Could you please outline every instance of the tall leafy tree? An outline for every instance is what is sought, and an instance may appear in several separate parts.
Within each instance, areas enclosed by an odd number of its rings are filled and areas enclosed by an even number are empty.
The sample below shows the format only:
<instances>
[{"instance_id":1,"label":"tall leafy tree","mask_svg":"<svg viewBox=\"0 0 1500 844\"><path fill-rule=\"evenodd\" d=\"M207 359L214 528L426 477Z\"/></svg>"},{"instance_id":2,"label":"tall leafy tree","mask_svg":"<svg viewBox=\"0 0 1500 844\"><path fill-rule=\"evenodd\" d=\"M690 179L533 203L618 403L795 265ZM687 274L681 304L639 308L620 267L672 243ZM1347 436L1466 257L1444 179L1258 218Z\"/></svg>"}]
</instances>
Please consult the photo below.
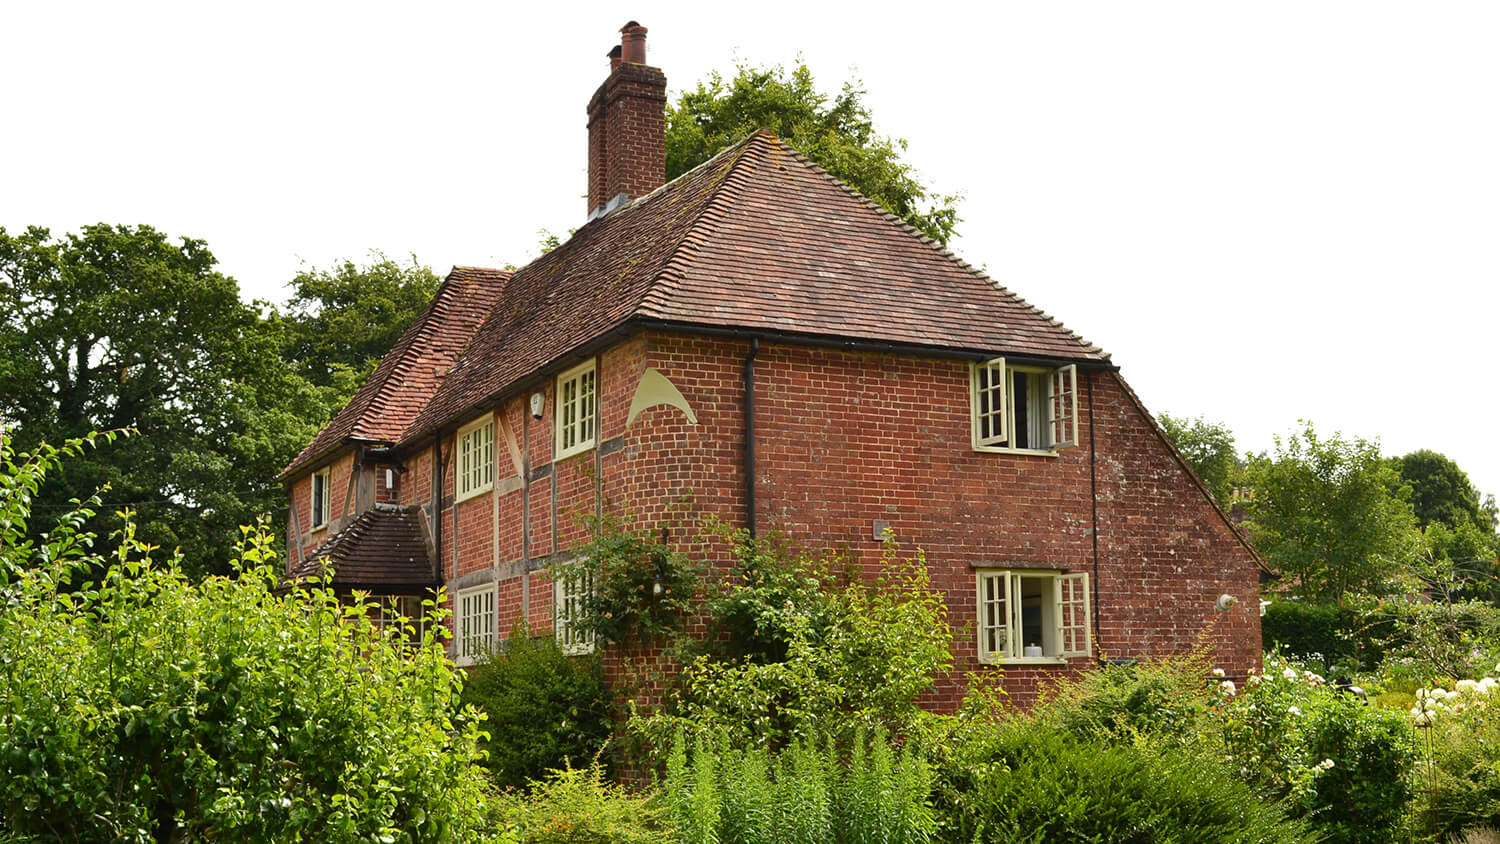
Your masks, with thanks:
<instances>
[{"instance_id":1,"label":"tall leafy tree","mask_svg":"<svg viewBox=\"0 0 1500 844\"><path fill-rule=\"evenodd\" d=\"M282 319L286 335L286 355L310 382L332 391L326 397L335 411L425 309L442 281L432 270L411 257L408 262L398 262L375 250L365 265L345 260L328 269L307 268L298 273L291 283L293 291Z\"/></svg>"},{"instance_id":2,"label":"tall leafy tree","mask_svg":"<svg viewBox=\"0 0 1500 844\"><path fill-rule=\"evenodd\" d=\"M1308 599L1337 603L1355 592L1384 592L1421 552L1421 536L1401 478L1374 443L1337 434L1322 438L1308 422L1301 431L1286 439L1276 438L1274 455L1251 459L1246 471L1253 493L1249 503L1249 532L1255 545L1295 593Z\"/></svg>"},{"instance_id":3,"label":"tall leafy tree","mask_svg":"<svg viewBox=\"0 0 1500 844\"><path fill-rule=\"evenodd\" d=\"M1161 413L1159 421L1168 437L1222 506L1229 506L1238 465L1233 435L1225 425L1208 421L1201 417L1190 419Z\"/></svg>"},{"instance_id":4,"label":"tall leafy tree","mask_svg":"<svg viewBox=\"0 0 1500 844\"><path fill-rule=\"evenodd\" d=\"M948 243L958 222L957 196L935 195L918 180L913 167L900 159L907 147L906 141L878 135L858 82L846 82L839 95L830 99L817 91L811 71L800 63L788 73L784 68L739 66L732 81L716 73L683 94L667 112L666 137L667 179L673 179L759 128L768 128L816 163L940 243Z\"/></svg>"},{"instance_id":5,"label":"tall leafy tree","mask_svg":"<svg viewBox=\"0 0 1500 844\"><path fill-rule=\"evenodd\" d=\"M42 441L57 443L94 431L130 428L140 432L72 463L38 491L39 512L64 512L70 499L85 498L107 484L100 511L135 508L141 535L149 543L183 550L185 567L196 572L219 570L232 557L240 526L284 505L275 474L315 430L315 421L324 411L313 388L281 361L282 334L264 319L259 307L242 303L236 282L215 269L216 260L202 241L186 238L175 241L152 227L99 224L55 239L47 229L34 227L14 236L0 227L0 419L10 420L18 447L29 448Z\"/></svg>"},{"instance_id":6,"label":"tall leafy tree","mask_svg":"<svg viewBox=\"0 0 1500 844\"><path fill-rule=\"evenodd\" d=\"M1437 521L1455 528L1464 523L1469 523L1483 530L1493 532L1495 528L1494 514L1485 510L1479 494L1464 471L1450 458L1430 450L1419 450L1392 460L1403 482L1411 486L1413 510L1420 526L1425 527Z\"/></svg>"}]
</instances>

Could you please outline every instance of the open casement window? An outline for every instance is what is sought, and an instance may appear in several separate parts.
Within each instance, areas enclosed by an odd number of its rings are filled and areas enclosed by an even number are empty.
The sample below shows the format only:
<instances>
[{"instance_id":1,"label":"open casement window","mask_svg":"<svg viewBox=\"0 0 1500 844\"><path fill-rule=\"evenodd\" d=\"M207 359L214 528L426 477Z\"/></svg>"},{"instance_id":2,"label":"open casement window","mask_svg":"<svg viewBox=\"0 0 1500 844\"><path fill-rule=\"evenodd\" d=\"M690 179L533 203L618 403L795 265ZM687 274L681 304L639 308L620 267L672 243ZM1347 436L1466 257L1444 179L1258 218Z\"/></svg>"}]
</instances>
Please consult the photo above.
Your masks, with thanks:
<instances>
[{"instance_id":1,"label":"open casement window","mask_svg":"<svg viewBox=\"0 0 1500 844\"><path fill-rule=\"evenodd\" d=\"M494 434L495 430L493 416L487 415L463 427L458 431L456 492L458 501L492 489L495 467Z\"/></svg>"},{"instance_id":2,"label":"open casement window","mask_svg":"<svg viewBox=\"0 0 1500 844\"><path fill-rule=\"evenodd\" d=\"M1090 652L1090 606L1087 574L1024 570L980 570L977 574L979 657L983 663L1022 663L1029 662L1056 663L1066 658L1088 656Z\"/></svg>"},{"instance_id":3,"label":"open casement window","mask_svg":"<svg viewBox=\"0 0 1500 844\"><path fill-rule=\"evenodd\" d=\"M311 530L316 531L326 528L330 520L330 470L326 468L314 473L311 477L311 489L309 522Z\"/></svg>"},{"instance_id":4,"label":"open casement window","mask_svg":"<svg viewBox=\"0 0 1500 844\"><path fill-rule=\"evenodd\" d=\"M585 609L585 599L592 591L592 577L587 573L566 567L555 570L554 589L554 636L561 650L567 655L580 655L594 652L596 644L593 635L576 624Z\"/></svg>"},{"instance_id":5,"label":"open casement window","mask_svg":"<svg viewBox=\"0 0 1500 844\"><path fill-rule=\"evenodd\" d=\"M971 364L971 418L973 447L982 450L1049 452L1076 445L1078 440L1076 366L1070 365L1054 369L1007 364L1005 357Z\"/></svg>"},{"instance_id":6,"label":"open casement window","mask_svg":"<svg viewBox=\"0 0 1500 844\"><path fill-rule=\"evenodd\" d=\"M493 650L496 639L497 624L496 613L496 588L493 583L459 592L457 596L457 635L454 642L455 662L459 665L470 665Z\"/></svg>"},{"instance_id":7,"label":"open casement window","mask_svg":"<svg viewBox=\"0 0 1500 844\"><path fill-rule=\"evenodd\" d=\"M593 448L596 442L597 422L597 400L595 363L592 359L558 376L556 387L556 458L560 459Z\"/></svg>"}]
</instances>

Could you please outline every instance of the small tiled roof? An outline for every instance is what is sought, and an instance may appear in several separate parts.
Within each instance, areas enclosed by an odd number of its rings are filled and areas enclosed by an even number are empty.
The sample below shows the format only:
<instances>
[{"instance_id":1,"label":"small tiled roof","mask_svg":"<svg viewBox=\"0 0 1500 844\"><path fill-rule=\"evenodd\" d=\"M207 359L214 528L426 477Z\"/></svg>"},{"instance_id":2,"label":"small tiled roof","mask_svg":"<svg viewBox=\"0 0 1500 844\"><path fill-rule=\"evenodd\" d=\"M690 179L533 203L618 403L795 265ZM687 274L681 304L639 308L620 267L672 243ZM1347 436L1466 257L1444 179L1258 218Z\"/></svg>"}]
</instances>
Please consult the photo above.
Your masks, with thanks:
<instances>
[{"instance_id":1,"label":"small tiled roof","mask_svg":"<svg viewBox=\"0 0 1500 844\"><path fill-rule=\"evenodd\" d=\"M463 266L453 268L420 318L404 334L357 393L282 472L283 479L313 463L351 439L388 444L399 443L401 435L438 388L443 374L458 356L496 300L512 274L508 271Z\"/></svg>"},{"instance_id":2,"label":"small tiled roof","mask_svg":"<svg viewBox=\"0 0 1500 844\"><path fill-rule=\"evenodd\" d=\"M811 337L881 342L937 349L1079 361L1104 361L1107 355L822 170L768 132L754 134L703 165L615 213L583 226L571 240L517 272L433 397L400 437L404 443L468 416L521 381L630 322L650 320L691 327L732 328Z\"/></svg>"},{"instance_id":3,"label":"small tiled roof","mask_svg":"<svg viewBox=\"0 0 1500 844\"><path fill-rule=\"evenodd\" d=\"M332 586L336 589L356 588L380 592L382 588L425 588L437 585L422 526L422 515L418 507L377 504L360 515L289 572L287 580L293 582L322 576L327 568L333 568Z\"/></svg>"}]
</instances>

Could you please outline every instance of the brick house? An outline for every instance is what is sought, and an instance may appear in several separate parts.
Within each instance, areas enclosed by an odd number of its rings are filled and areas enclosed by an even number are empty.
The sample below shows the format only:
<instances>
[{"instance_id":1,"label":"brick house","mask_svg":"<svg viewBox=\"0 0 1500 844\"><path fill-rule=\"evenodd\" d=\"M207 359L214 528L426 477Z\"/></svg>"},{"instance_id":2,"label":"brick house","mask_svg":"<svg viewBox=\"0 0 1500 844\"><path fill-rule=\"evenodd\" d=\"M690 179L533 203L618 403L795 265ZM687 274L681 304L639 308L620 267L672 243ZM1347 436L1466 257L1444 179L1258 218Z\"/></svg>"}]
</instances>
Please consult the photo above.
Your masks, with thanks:
<instances>
[{"instance_id":1,"label":"brick house","mask_svg":"<svg viewBox=\"0 0 1500 844\"><path fill-rule=\"evenodd\" d=\"M569 241L515 272L455 267L430 305L349 403L282 473L289 495L289 575L307 576L332 563L335 587L408 597L443 584L454 601L454 658L464 664L502 638L519 617L577 647L567 623L570 587L549 573L588 537L580 515L627 514L638 528L653 529L682 504L753 531L782 530L805 548L843 548L868 569L879 565L883 529L925 551L934 583L948 594L957 670L934 691L936 707L952 705L962 673L1001 664L1010 693L1027 700L1039 680L1107 658L1134 658L1187 651L1205 629L1230 675L1259 665L1258 581L1264 566L1178 455L1108 356L762 131L664 185L665 76L645 63L645 28L631 23L588 107L589 220Z\"/></svg>"}]
</instances>

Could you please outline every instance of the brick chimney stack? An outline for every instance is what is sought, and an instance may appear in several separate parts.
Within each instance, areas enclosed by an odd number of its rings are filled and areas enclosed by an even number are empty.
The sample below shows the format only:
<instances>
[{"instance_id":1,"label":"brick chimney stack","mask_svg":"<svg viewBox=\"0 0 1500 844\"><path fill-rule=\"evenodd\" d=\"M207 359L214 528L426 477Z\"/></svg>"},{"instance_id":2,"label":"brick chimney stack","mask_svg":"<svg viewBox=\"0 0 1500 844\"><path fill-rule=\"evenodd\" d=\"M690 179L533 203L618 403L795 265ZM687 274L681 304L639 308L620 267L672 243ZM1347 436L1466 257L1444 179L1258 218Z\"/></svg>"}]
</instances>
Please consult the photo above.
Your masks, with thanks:
<instances>
[{"instance_id":1,"label":"brick chimney stack","mask_svg":"<svg viewBox=\"0 0 1500 844\"><path fill-rule=\"evenodd\" d=\"M665 182L664 117L666 98L666 80L661 70L646 65L646 28L632 20L621 29L622 42L610 51L611 73L590 100L588 107L589 151L589 185L588 208L591 219L608 213L631 199L647 194Z\"/></svg>"}]
</instances>

